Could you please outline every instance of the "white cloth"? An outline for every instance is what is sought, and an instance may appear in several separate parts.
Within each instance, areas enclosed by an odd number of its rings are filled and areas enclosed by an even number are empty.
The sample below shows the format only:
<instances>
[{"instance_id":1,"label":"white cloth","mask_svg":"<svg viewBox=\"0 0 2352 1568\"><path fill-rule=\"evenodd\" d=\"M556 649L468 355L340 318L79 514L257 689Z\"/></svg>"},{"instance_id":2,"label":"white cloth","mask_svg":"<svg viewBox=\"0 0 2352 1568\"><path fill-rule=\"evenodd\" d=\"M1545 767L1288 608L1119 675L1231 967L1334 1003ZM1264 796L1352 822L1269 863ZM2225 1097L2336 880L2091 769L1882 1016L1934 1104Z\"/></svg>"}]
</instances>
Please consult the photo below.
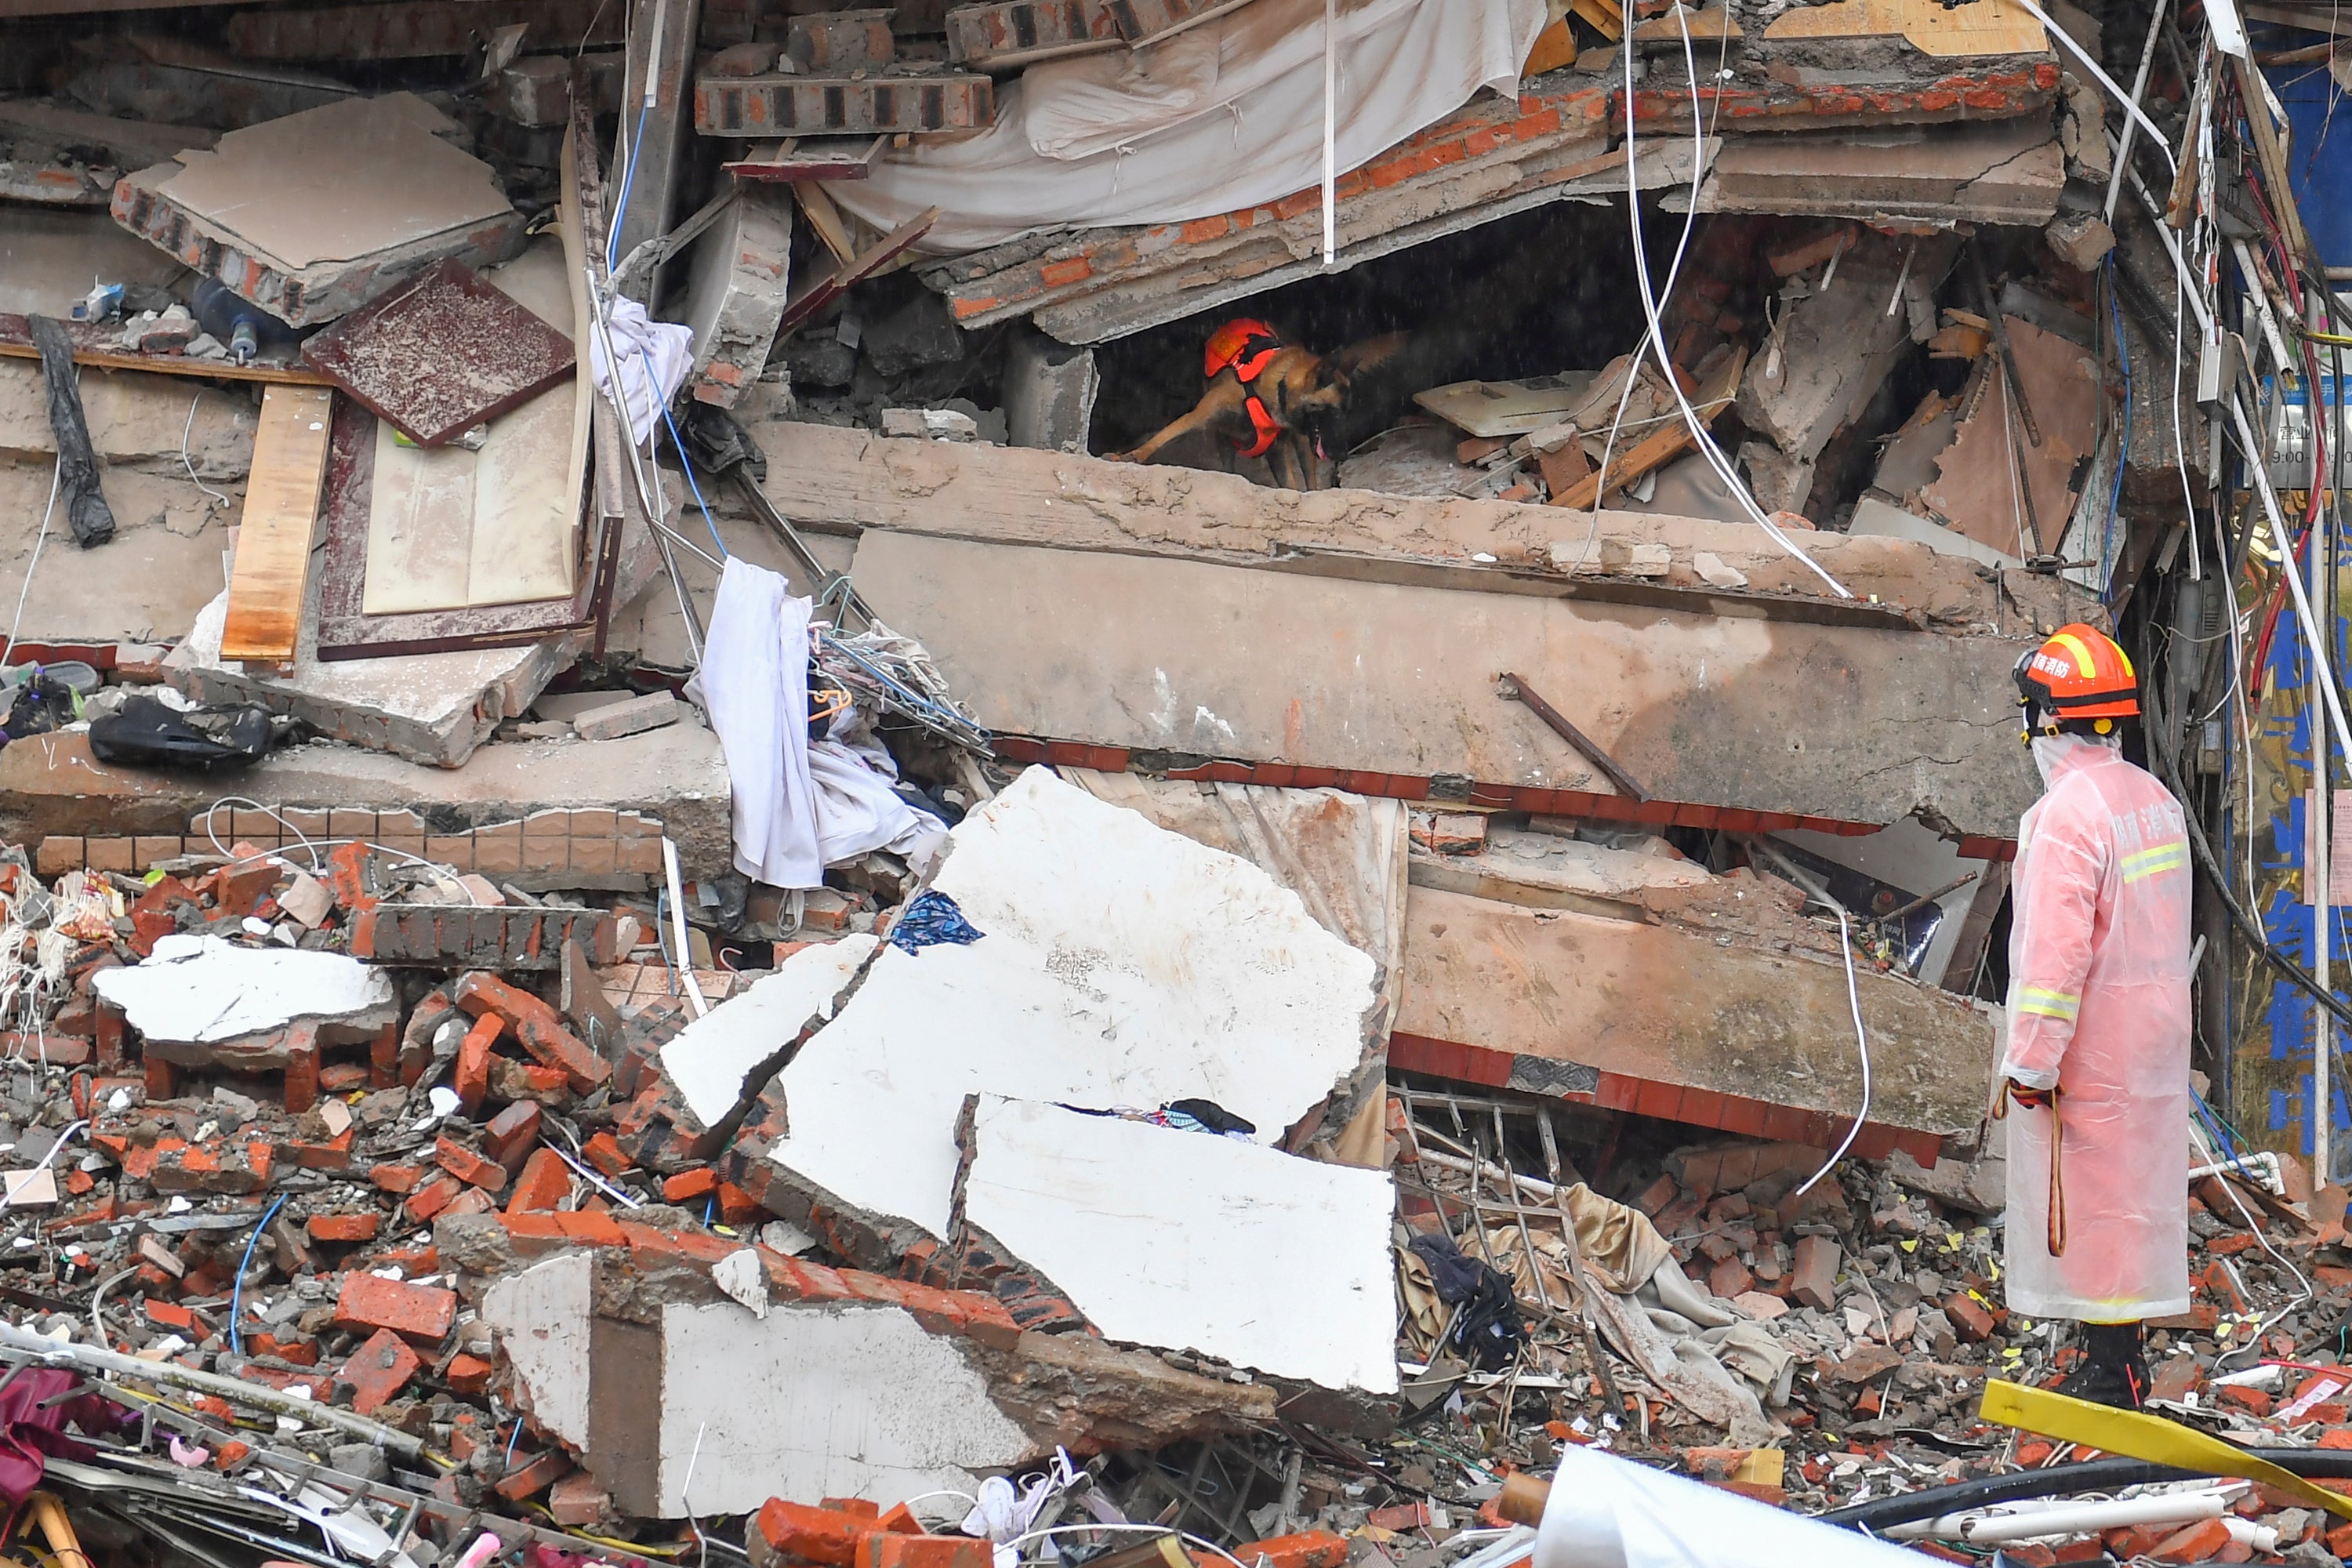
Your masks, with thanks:
<instances>
[{"instance_id":1,"label":"white cloth","mask_svg":"<svg viewBox=\"0 0 2352 1568\"><path fill-rule=\"evenodd\" d=\"M821 886L824 864L815 826L815 795L806 736L810 600L791 595L786 577L731 556L725 563L707 632L702 664L686 688L686 695L703 708L720 741L730 773L735 868L756 880L787 889Z\"/></svg>"},{"instance_id":2,"label":"white cloth","mask_svg":"<svg viewBox=\"0 0 2352 1568\"><path fill-rule=\"evenodd\" d=\"M688 697L703 708L720 741L731 777L734 865L745 876L788 891L822 886L824 868L887 847L919 863L936 854L946 835L940 821L909 806L865 757L844 743L807 740L811 600L792 595L786 577L732 556L725 563L707 634L702 664L686 688Z\"/></svg>"},{"instance_id":3,"label":"white cloth","mask_svg":"<svg viewBox=\"0 0 2352 1568\"><path fill-rule=\"evenodd\" d=\"M1566 1445L1562 1449L1533 1553L1533 1568L1752 1568L1755 1564L1803 1563L1811 1568L1916 1568L1922 1559L1908 1550L1591 1448Z\"/></svg>"},{"instance_id":4,"label":"white cloth","mask_svg":"<svg viewBox=\"0 0 2352 1568\"><path fill-rule=\"evenodd\" d=\"M841 205L886 232L931 205L940 211L922 247L936 253L975 250L1045 228L1181 222L1278 199L1320 184L1323 143L1324 0L1260 0L1140 50L1118 49L1037 64L999 92L996 120L988 131L957 141L921 142L878 163L866 181L837 183L831 194ZM1335 167L1343 174L1459 108L1484 87L1516 94L1518 68L1547 17L1543 0L1339 0Z\"/></svg>"},{"instance_id":5,"label":"white cloth","mask_svg":"<svg viewBox=\"0 0 2352 1568\"><path fill-rule=\"evenodd\" d=\"M693 329L681 324L650 320L642 303L624 297L614 299L605 317L614 353L619 356L621 392L635 442L642 447L653 435L662 409L674 395L692 365ZM611 395L611 377L604 352L604 332L592 329L589 334L592 374L599 390Z\"/></svg>"}]
</instances>

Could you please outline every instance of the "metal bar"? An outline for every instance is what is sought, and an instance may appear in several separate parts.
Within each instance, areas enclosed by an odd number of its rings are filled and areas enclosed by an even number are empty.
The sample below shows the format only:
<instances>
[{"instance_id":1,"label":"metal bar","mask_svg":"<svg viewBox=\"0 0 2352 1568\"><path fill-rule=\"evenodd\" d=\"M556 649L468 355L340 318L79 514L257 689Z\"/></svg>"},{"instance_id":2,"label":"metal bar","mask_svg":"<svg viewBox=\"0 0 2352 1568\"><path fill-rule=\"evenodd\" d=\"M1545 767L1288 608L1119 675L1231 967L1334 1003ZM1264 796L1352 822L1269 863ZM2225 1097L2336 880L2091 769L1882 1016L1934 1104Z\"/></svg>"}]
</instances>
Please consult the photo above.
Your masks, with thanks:
<instances>
[{"instance_id":1,"label":"metal bar","mask_svg":"<svg viewBox=\"0 0 2352 1568\"><path fill-rule=\"evenodd\" d=\"M1573 724L1535 691L1521 676L1506 671L1500 678L1513 688L1518 700L1529 708L1544 722L1603 773L1619 793L1637 801L1649 801L1650 795L1600 745Z\"/></svg>"},{"instance_id":2,"label":"metal bar","mask_svg":"<svg viewBox=\"0 0 2352 1568\"><path fill-rule=\"evenodd\" d=\"M1992 294L1978 247L1972 243L1964 247L1972 281L1988 323L1988 328L2009 387L2015 399L2017 409L2032 445L2038 449L2043 442L2022 385L1997 298Z\"/></svg>"},{"instance_id":3,"label":"metal bar","mask_svg":"<svg viewBox=\"0 0 2352 1568\"><path fill-rule=\"evenodd\" d=\"M1612 1411L1622 1411L1625 1404L1603 1353L1591 1316L1596 1287L1590 1278L1582 1257L1580 1241L1560 1178L1564 1173L1549 1116L1538 1117L1538 1125L1559 1216L1572 1278L1583 1298L1576 1320L1589 1363L1601 1384Z\"/></svg>"}]
</instances>

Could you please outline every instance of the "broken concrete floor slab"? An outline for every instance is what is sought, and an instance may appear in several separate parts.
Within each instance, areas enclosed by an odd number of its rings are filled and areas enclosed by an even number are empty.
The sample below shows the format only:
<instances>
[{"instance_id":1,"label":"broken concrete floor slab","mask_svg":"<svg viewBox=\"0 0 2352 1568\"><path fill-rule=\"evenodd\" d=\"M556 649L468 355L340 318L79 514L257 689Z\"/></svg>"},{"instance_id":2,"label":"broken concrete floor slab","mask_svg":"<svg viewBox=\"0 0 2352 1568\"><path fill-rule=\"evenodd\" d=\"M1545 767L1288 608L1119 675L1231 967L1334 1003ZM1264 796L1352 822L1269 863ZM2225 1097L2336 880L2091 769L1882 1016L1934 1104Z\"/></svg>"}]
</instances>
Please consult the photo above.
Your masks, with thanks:
<instances>
[{"instance_id":1,"label":"broken concrete floor slab","mask_svg":"<svg viewBox=\"0 0 2352 1568\"><path fill-rule=\"evenodd\" d=\"M282 675L265 672L250 661L225 660L219 653L228 605L226 592L207 605L163 665L165 678L183 694L198 702L252 702L312 725L322 733L434 767L457 768L506 720L520 715L551 680L569 667L578 651L575 639L560 637L523 647L327 662L316 657L319 584L313 576L292 668Z\"/></svg>"},{"instance_id":2,"label":"broken concrete floor slab","mask_svg":"<svg viewBox=\"0 0 2352 1568\"><path fill-rule=\"evenodd\" d=\"M1000 736L1075 744L1070 760L1118 768L1139 755L1177 767L1221 758L1270 771L1240 776L1422 798L1437 774L1543 797L1495 796L1531 810L1706 824L1675 808L1780 816L1766 826L1880 826L1916 812L1956 838L2011 839L2037 782L2017 763L2011 669L2021 644L2011 640L1769 622L1507 593L1476 593L1135 555L985 544L872 530L860 540L856 569L862 595L891 626L922 640L956 689L971 693L981 721ZM1517 670L1548 694L1588 693L1569 717L1649 792L1651 805L1631 802L1528 709L1497 694L1501 671ZM1477 648L1476 659L1431 657L1447 649Z\"/></svg>"},{"instance_id":3,"label":"broken concrete floor slab","mask_svg":"<svg viewBox=\"0 0 2352 1568\"><path fill-rule=\"evenodd\" d=\"M1390 1049L1393 1065L1769 1136L1831 1145L1862 1106L1862 1080L1843 966L1834 957L1764 951L1721 937L1570 910L1538 910L1442 889L1415 886L1409 900L1405 998ZM1924 1148L1947 1136L1972 1135L1980 1121L1995 1034L1991 1017L1964 1000L1862 970L1855 979L1872 1053L1873 1100L1857 1152L1879 1157L1902 1142Z\"/></svg>"},{"instance_id":4,"label":"broken concrete floor slab","mask_svg":"<svg viewBox=\"0 0 2352 1568\"><path fill-rule=\"evenodd\" d=\"M859 1497L885 1506L943 1487L970 1493L980 1478L1066 1450L1084 1455L1228 1431L1274 1415L1270 1388L1177 1370L1152 1352L1121 1350L1086 1336L1022 1333L993 1298L798 1261L769 1249L657 1228L667 1209L619 1215L472 1215L436 1223L436 1246L467 1279L516 1383L515 1394L542 1429L573 1449L623 1510L663 1519L749 1511L771 1497ZM765 1283L765 1311L728 1298L717 1279L740 1270L746 1259Z\"/></svg>"},{"instance_id":5,"label":"broken concrete floor slab","mask_svg":"<svg viewBox=\"0 0 2352 1568\"><path fill-rule=\"evenodd\" d=\"M971 1113L970 1152L956 1185L961 1223L1046 1278L1110 1341L1204 1354L1262 1373L1382 1394L1397 1389L1390 1233L1397 1196L1387 1173L1311 1161L1228 1137L982 1094Z\"/></svg>"},{"instance_id":6,"label":"broken concrete floor slab","mask_svg":"<svg viewBox=\"0 0 2352 1568\"><path fill-rule=\"evenodd\" d=\"M357 97L229 132L209 150L195 149L127 176L116 188L112 210L118 221L184 263L227 283L243 296L295 327L319 324L357 309L398 281L446 257L479 268L512 256L524 241L524 217L506 200L489 166L455 144L464 133L455 121L412 93L397 92L373 98Z\"/></svg>"},{"instance_id":7,"label":"broken concrete floor slab","mask_svg":"<svg viewBox=\"0 0 2352 1568\"><path fill-rule=\"evenodd\" d=\"M101 1000L122 1010L130 1026L155 1041L204 1044L282 1028L299 1020L347 1022L363 1018L379 1027L394 1016L395 996L388 973L341 954L240 946L220 939L174 933L159 939L146 962L100 971L92 984Z\"/></svg>"},{"instance_id":8,"label":"broken concrete floor slab","mask_svg":"<svg viewBox=\"0 0 2352 1568\"><path fill-rule=\"evenodd\" d=\"M1704 551L1748 577L1751 595L1706 595L1707 613L1803 617L1835 595L1808 568L1748 524L1610 510L1572 521L1552 507L1468 499L1424 500L1360 489L1274 491L1234 475L998 446L908 441L791 419L764 383L736 409L771 459L762 489L777 509L806 528L843 531L885 530L992 542L1264 564L1275 557L1284 570L1528 592L1531 576L1579 595L1642 594L1644 603L1672 603L1658 589L1707 590L1693 559ZM2053 579L2020 572L1989 584L1971 567L1905 542L1822 531L1802 537L1805 552L1853 593L1931 627L1976 628L2051 624L2099 616L2095 599ZM1609 543L1666 546L1668 575L1637 583L1610 563ZM761 549L760 530L730 532L730 549Z\"/></svg>"},{"instance_id":9,"label":"broken concrete floor slab","mask_svg":"<svg viewBox=\"0 0 2352 1568\"><path fill-rule=\"evenodd\" d=\"M837 1016L809 1038L778 1079L789 1127L768 1154L805 1228L811 1203L866 1234L949 1236L958 1155L954 1131L966 1094L986 1092L1108 1109L1205 1097L1254 1126L1258 1142L1272 1142L1359 1071L1381 1032L1373 961L1314 923L1298 899L1250 863L1196 844L1033 768L959 825L934 884L983 935L971 943L885 949Z\"/></svg>"},{"instance_id":10,"label":"broken concrete floor slab","mask_svg":"<svg viewBox=\"0 0 2352 1568\"><path fill-rule=\"evenodd\" d=\"M717 1126L742 1100L747 1074L796 1040L805 1030L832 1017L836 1000L877 949L877 938L856 932L837 941L802 947L725 1005L698 1018L661 1048L661 1068L706 1129Z\"/></svg>"}]
</instances>

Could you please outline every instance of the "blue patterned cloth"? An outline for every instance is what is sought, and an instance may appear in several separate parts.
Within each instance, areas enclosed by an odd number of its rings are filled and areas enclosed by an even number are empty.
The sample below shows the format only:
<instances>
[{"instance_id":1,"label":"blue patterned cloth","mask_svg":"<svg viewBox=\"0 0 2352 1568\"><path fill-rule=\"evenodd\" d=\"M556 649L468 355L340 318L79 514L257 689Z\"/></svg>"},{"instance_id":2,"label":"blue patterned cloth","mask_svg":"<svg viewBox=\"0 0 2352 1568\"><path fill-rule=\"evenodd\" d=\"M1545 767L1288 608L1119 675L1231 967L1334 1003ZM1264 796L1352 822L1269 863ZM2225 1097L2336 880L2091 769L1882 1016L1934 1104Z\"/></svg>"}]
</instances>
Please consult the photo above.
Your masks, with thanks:
<instances>
[{"instance_id":1,"label":"blue patterned cloth","mask_svg":"<svg viewBox=\"0 0 2352 1568\"><path fill-rule=\"evenodd\" d=\"M936 890L926 890L912 900L890 927L889 942L912 954L922 948L943 943L968 945L980 940L986 934L969 923L952 899Z\"/></svg>"}]
</instances>

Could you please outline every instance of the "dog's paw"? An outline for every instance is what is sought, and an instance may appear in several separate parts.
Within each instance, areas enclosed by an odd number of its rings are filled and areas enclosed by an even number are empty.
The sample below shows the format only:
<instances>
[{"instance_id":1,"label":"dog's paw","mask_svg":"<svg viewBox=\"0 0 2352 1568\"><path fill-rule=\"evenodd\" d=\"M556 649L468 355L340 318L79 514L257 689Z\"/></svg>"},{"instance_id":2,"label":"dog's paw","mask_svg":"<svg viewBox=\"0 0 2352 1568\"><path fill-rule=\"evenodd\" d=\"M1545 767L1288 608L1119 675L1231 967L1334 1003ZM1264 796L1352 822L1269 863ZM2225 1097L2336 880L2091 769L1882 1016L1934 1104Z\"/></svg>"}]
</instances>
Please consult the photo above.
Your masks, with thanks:
<instances>
[{"instance_id":1,"label":"dog's paw","mask_svg":"<svg viewBox=\"0 0 2352 1568\"><path fill-rule=\"evenodd\" d=\"M1106 452L1098 455L1102 460L1119 463L1131 463L1136 460L1131 453L1117 452Z\"/></svg>"}]
</instances>

